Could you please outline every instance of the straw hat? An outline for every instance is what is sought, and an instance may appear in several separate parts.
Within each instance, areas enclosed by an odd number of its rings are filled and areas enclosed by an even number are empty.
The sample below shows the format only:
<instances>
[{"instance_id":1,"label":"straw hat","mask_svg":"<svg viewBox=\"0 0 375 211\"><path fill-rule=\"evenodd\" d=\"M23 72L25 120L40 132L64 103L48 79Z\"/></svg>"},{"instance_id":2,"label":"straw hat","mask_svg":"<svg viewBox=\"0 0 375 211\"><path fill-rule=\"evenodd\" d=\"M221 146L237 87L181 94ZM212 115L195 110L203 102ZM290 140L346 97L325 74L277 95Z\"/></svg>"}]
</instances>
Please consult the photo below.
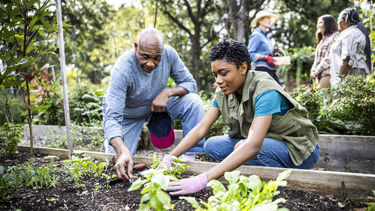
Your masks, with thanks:
<instances>
[{"instance_id":1,"label":"straw hat","mask_svg":"<svg viewBox=\"0 0 375 211\"><path fill-rule=\"evenodd\" d=\"M257 13L255 18L251 21L251 27L254 28L256 27L258 21L264 17L268 17L267 16L271 18L271 23L272 25L276 22L277 18L277 16L265 10L263 10Z\"/></svg>"}]
</instances>

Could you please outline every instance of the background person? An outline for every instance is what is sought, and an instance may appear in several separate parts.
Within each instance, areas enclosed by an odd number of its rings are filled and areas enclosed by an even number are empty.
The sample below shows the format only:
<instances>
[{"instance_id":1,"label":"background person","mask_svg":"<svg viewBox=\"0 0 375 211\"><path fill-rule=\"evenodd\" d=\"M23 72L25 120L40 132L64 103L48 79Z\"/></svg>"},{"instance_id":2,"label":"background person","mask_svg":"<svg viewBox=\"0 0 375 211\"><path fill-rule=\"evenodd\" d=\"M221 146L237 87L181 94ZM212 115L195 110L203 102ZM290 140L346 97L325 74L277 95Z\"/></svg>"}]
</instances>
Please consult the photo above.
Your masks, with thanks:
<instances>
[{"instance_id":1,"label":"background person","mask_svg":"<svg viewBox=\"0 0 375 211\"><path fill-rule=\"evenodd\" d=\"M357 76L371 74L371 47L368 33L362 22L357 10L354 8L347 8L340 12L338 20L338 27L341 31L340 35L332 45L330 55L331 66L330 70L331 76L330 85L335 85L341 81L345 82L344 78L348 75L352 75Z\"/></svg>"},{"instance_id":2,"label":"background person","mask_svg":"<svg viewBox=\"0 0 375 211\"><path fill-rule=\"evenodd\" d=\"M319 159L320 149L318 143L319 138L317 129L308 117L308 112L285 92L267 73L255 71L249 71L250 61L246 46L238 41L224 41L212 47L209 55L212 72L218 85L212 105L203 118L182 140L171 153L163 158L162 164L171 167L172 156L180 156L203 138L221 114L224 122L228 127L228 135L211 137L204 143L204 150L207 155L221 162L216 166L197 176L171 183L168 189L172 195L195 193L205 188L208 181L221 177L225 172L234 170L242 164L249 165L288 168L311 169Z\"/></svg>"},{"instance_id":3,"label":"background person","mask_svg":"<svg viewBox=\"0 0 375 211\"><path fill-rule=\"evenodd\" d=\"M271 40L268 38L267 33L268 29L276 22L276 15L264 10L257 13L256 17L252 20L251 25L253 32L249 38L248 51L250 55L251 60L253 63L255 71L261 71L266 72L273 78L274 78L277 83L281 85L280 81L276 74L276 69L272 55L274 51L274 46Z\"/></svg>"},{"instance_id":4,"label":"background person","mask_svg":"<svg viewBox=\"0 0 375 211\"><path fill-rule=\"evenodd\" d=\"M318 18L317 25L316 37L318 41L318 44L316 48L314 62L312 66L311 71L310 78L318 80L318 88L325 88L329 87L330 83L330 60L329 56L330 48L332 44L336 39L339 36L337 24L334 17L330 15L323 15Z\"/></svg>"},{"instance_id":5,"label":"background person","mask_svg":"<svg viewBox=\"0 0 375 211\"><path fill-rule=\"evenodd\" d=\"M168 112L172 120L181 118L182 122L183 135L189 131L200 121L204 114L203 102L197 94L195 94L197 87L195 81L173 48L163 43L163 36L160 31L153 28L149 28L142 31L139 36L138 42L134 43L134 48L120 57L116 62L111 72L110 84L103 101L103 123L105 135L104 146L106 153L117 153L117 158L115 166L119 178L124 179L129 179L132 175L133 160L131 156L135 154L140 135L144 122L149 120L152 112ZM202 152L204 139L193 147L189 152ZM174 88L166 88L169 76L175 81L177 86Z\"/></svg>"}]
</instances>

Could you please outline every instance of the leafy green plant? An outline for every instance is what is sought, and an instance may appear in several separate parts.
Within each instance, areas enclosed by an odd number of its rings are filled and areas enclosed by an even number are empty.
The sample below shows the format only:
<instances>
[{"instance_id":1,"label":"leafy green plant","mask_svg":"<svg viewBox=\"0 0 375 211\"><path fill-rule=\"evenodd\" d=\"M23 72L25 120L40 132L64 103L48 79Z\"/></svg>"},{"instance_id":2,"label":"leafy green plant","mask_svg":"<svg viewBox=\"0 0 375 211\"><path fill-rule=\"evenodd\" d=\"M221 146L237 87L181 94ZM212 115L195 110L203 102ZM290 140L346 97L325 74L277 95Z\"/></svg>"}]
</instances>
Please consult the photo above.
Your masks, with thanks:
<instances>
[{"instance_id":1,"label":"leafy green plant","mask_svg":"<svg viewBox=\"0 0 375 211\"><path fill-rule=\"evenodd\" d=\"M367 203L368 207L367 206L366 211L375 211L375 190L373 190L373 196L370 196L368 197L372 202Z\"/></svg>"},{"instance_id":2,"label":"leafy green plant","mask_svg":"<svg viewBox=\"0 0 375 211\"><path fill-rule=\"evenodd\" d=\"M185 161L174 156L172 162L172 167L168 168L163 165L158 166L161 162L159 158L158 159L155 153L153 157L153 163L150 169L141 173L144 179L138 178L131 186L127 191L132 191L137 190L143 186L141 193L143 195L140 202L140 210L149 210L152 208L156 210L166 210L173 209L174 205L171 204L171 200L169 194L165 192L167 188L170 181L174 181L181 177L181 175L189 166L184 163Z\"/></svg>"},{"instance_id":3,"label":"leafy green plant","mask_svg":"<svg viewBox=\"0 0 375 211\"><path fill-rule=\"evenodd\" d=\"M72 159L62 161L66 164L64 167L68 172L71 179L72 180L78 185L80 185L80 181L83 177L87 175L96 177L100 177L102 176L106 178L108 183L110 182L108 180L112 178L113 177L106 174L103 174L103 171L106 171L108 166L109 162L104 162L98 163L98 161L93 161L92 158L85 156L81 158L77 156L72 156Z\"/></svg>"},{"instance_id":4,"label":"leafy green plant","mask_svg":"<svg viewBox=\"0 0 375 211\"><path fill-rule=\"evenodd\" d=\"M367 115L375 112L375 72L374 74L363 77L357 77L351 76L347 77L346 83L343 83L334 88L316 89L313 87L302 87L292 94L291 96L309 111L311 119L318 129L320 133L349 134L360 135L375 135L375 125L372 123L375 122L375 117L372 115Z\"/></svg>"},{"instance_id":5,"label":"leafy green plant","mask_svg":"<svg viewBox=\"0 0 375 211\"><path fill-rule=\"evenodd\" d=\"M30 159L30 161L26 161L26 165L21 165L6 167L0 166L0 194L1 200L6 201L10 199L15 195L19 193L26 188L34 188L32 189L45 188L56 187L56 185L60 184L59 179L61 178L57 175L53 173L59 169L54 167L54 163L51 159L50 165L40 168L33 166L35 159Z\"/></svg>"},{"instance_id":6,"label":"leafy green plant","mask_svg":"<svg viewBox=\"0 0 375 211\"><path fill-rule=\"evenodd\" d=\"M18 151L17 150L18 143L20 143L22 138L23 127L22 124L13 124L9 122L5 122L0 128L0 143L2 143L3 144L2 149L6 154L13 154Z\"/></svg>"},{"instance_id":7,"label":"leafy green plant","mask_svg":"<svg viewBox=\"0 0 375 211\"><path fill-rule=\"evenodd\" d=\"M45 92L35 89L37 85L43 88L46 84L40 74L50 66L42 59L54 53L56 45L52 36L57 30L56 18L51 8L55 6L51 0L39 0L27 1L13 0L8 3L1 5L1 9L0 46L2 46L0 53L1 66L0 77L0 89L14 87L22 98L27 112L27 120L29 125L30 135L30 152L33 153L33 146L32 123L37 107L47 96Z\"/></svg>"},{"instance_id":8,"label":"leafy green plant","mask_svg":"<svg viewBox=\"0 0 375 211\"><path fill-rule=\"evenodd\" d=\"M139 210L148 210L152 209L157 210L166 210L173 209L174 205L171 204L171 200L170 195L166 192L169 182L173 181L178 179L174 176L170 175L164 175L165 168L159 169L150 169L141 173L145 179L139 178L132 184L128 191L132 191L137 190L143 186L143 189L141 190L142 198L141 198Z\"/></svg>"},{"instance_id":9,"label":"leafy green plant","mask_svg":"<svg viewBox=\"0 0 375 211\"><path fill-rule=\"evenodd\" d=\"M82 127L75 124L73 124L71 128L72 132L73 146L75 149L82 150L96 151L100 151L101 146L104 138L104 133L102 129L103 128L96 128ZM66 135L57 135L55 131L52 131L53 135L51 139L47 140L44 144L49 147L67 149L66 139Z\"/></svg>"},{"instance_id":10,"label":"leafy green plant","mask_svg":"<svg viewBox=\"0 0 375 211\"><path fill-rule=\"evenodd\" d=\"M271 210L288 210L286 209L278 209L278 204L286 201L282 197L272 202L273 197L280 193L276 190L280 186L286 186L287 182L285 180L290 174L292 170L286 170L288 171L281 172L275 181L263 182L261 180L258 176L254 175L247 177L240 175L239 171L226 172L224 176L228 183L228 188L226 189L224 185L217 180L213 180L208 183L208 186L212 188L214 196L209 197L208 202L201 202L207 209L202 209L194 197L180 197L180 199L185 199L197 210Z\"/></svg>"},{"instance_id":11,"label":"leafy green plant","mask_svg":"<svg viewBox=\"0 0 375 211\"><path fill-rule=\"evenodd\" d=\"M186 168L189 168L189 166L185 164L186 161L177 157L173 156L172 159L172 167L168 168L165 168L165 166L161 166L158 168L162 168L164 169L163 174L166 175L170 175L175 176L178 178L182 178L181 175L184 171L185 173ZM158 157L157 159L156 153L153 157L153 163L151 166L151 168L156 169L159 165L161 162L161 161Z\"/></svg>"}]
</instances>

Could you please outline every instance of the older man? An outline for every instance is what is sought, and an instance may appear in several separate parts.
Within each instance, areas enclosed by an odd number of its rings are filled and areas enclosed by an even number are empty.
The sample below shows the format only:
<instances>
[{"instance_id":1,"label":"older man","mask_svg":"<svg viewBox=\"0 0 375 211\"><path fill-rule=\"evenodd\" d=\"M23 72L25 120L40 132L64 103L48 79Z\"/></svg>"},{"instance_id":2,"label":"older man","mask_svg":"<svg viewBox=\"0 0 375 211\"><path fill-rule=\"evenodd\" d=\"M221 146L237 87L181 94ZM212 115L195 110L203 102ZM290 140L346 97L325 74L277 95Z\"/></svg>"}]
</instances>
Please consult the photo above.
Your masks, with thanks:
<instances>
[{"instance_id":1,"label":"older man","mask_svg":"<svg viewBox=\"0 0 375 211\"><path fill-rule=\"evenodd\" d=\"M135 154L143 125L145 121L149 121L153 112L167 112L171 119L182 119L183 135L187 134L202 118L204 113L203 103L199 96L195 94L197 87L194 79L173 48L163 43L163 36L161 32L153 28L149 28L142 31L139 36L138 42L134 43L134 48L120 57L115 64L111 72L111 78L108 90L103 101L103 113L104 119L103 124L106 138L103 143L106 153L117 153L117 158L115 166L119 178L124 179L130 179L132 176L133 161L131 156ZM203 152L203 147L204 139L188 152L193 153L198 153ZM175 81L177 86L173 88L166 88L169 76Z\"/></svg>"}]
</instances>

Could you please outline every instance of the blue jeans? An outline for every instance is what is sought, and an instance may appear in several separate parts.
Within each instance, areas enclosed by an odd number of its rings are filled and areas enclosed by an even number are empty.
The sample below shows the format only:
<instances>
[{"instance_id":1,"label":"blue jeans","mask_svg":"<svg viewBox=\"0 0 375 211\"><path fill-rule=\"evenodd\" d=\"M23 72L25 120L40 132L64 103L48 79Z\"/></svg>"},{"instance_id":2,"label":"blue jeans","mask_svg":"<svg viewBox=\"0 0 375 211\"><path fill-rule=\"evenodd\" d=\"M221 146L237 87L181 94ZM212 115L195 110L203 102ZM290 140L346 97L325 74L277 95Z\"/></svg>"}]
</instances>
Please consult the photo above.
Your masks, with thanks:
<instances>
[{"instance_id":1,"label":"blue jeans","mask_svg":"<svg viewBox=\"0 0 375 211\"><path fill-rule=\"evenodd\" d=\"M254 157L250 160L243 164L246 165L275 167L288 168L307 169L311 169L317 163L320 153L320 148L318 143L315 149L307 159L300 165L296 166L291 159L285 142L276 140L269 138L265 138L262 145L260 152ZM231 153L233 152L234 147L242 138L232 138L226 135L227 136L217 136L209 138L204 145L204 150L207 155L216 160L222 161Z\"/></svg>"},{"instance_id":2,"label":"blue jeans","mask_svg":"<svg viewBox=\"0 0 375 211\"><path fill-rule=\"evenodd\" d=\"M190 93L182 96L175 96L170 98L167 105L167 110L172 119L174 120L178 119L183 121L181 123L184 137L203 117L204 113L203 102L198 95L193 93ZM122 139L132 155L136 153L138 143L143 126L144 122L149 120L151 116L150 112L147 116L136 118L129 119L125 118L122 123L122 130L123 132ZM203 146L206 139L203 139L199 142L189 150L186 152L191 153L203 153ZM103 143L104 152L107 153L116 154L114 148L110 145L109 140L105 139Z\"/></svg>"}]
</instances>

